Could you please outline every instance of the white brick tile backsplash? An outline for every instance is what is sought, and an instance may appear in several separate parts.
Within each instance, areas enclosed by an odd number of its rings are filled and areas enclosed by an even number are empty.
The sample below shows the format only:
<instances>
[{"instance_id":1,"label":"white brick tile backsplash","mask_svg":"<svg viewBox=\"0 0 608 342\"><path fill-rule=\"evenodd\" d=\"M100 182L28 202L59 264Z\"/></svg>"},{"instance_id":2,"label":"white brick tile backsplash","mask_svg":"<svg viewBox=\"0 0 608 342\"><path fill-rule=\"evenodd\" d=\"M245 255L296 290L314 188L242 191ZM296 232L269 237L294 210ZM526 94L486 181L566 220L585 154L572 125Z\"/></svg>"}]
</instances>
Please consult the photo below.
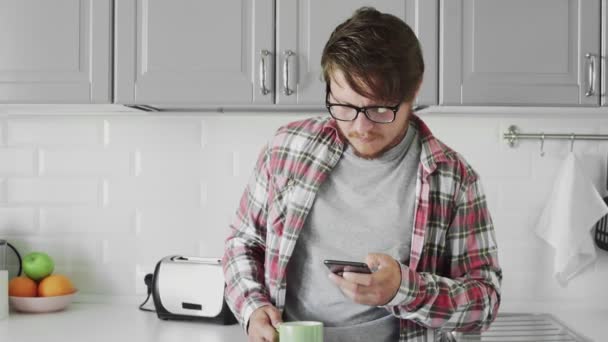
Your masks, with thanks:
<instances>
[{"instance_id":1,"label":"white brick tile backsplash","mask_svg":"<svg viewBox=\"0 0 608 342\"><path fill-rule=\"evenodd\" d=\"M187 149L160 150L138 149L140 161L139 166L140 170L138 175L145 177L165 177L169 178L189 177L193 178L201 176L204 162L201 149Z\"/></svg>"},{"instance_id":2,"label":"white brick tile backsplash","mask_svg":"<svg viewBox=\"0 0 608 342\"><path fill-rule=\"evenodd\" d=\"M69 240L66 243L66 248L69 252L71 271L85 270L84 271L97 268L102 261L102 244L100 239L93 239L84 234L80 236L70 236Z\"/></svg>"},{"instance_id":3,"label":"white brick tile backsplash","mask_svg":"<svg viewBox=\"0 0 608 342\"><path fill-rule=\"evenodd\" d=\"M38 210L31 208L0 208L0 235L4 236L11 235L35 235L38 231L37 222L38 214Z\"/></svg>"},{"instance_id":4,"label":"white brick tile backsplash","mask_svg":"<svg viewBox=\"0 0 608 342\"><path fill-rule=\"evenodd\" d=\"M239 177L241 172L240 160L241 160L239 151L234 151L232 154L232 175L235 177Z\"/></svg>"},{"instance_id":5,"label":"white brick tile backsplash","mask_svg":"<svg viewBox=\"0 0 608 342\"><path fill-rule=\"evenodd\" d=\"M27 115L0 119L0 238L6 238L24 254L36 250L48 252L57 262L57 271L69 274L82 294L119 295L144 295L143 275L151 272L162 257L177 254L220 257L243 190L262 147L281 124L308 117L303 115L276 115L246 114L177 116L163 113L142 116L72 117L58 115L48 118ZM554 177L561 162L569 151L569 141L545 141L545 157L539 157L539 141L524 140L515 148L508 147L501 135L511 123L518 125L523 132L608 133L608 119L587 120L568 117L553 118L540 115L518 116L429 114L422 117L437 136L464 156L481 176L496 229L500 262L503 267L503 301L548 300L570 300L606 303L608 299L604 284L608 273L608 253L598 250L598 261L573 280L567 288L561 288L552 277L554 251L534 234L536 221L554 185ZM590 159L582 162L588 175L604 196L607 144L576 141L574 148L578 155L588 154Z\"/></svg>"},{"instance_id":6,"label":"white brick tile backsplash","mask_svg":"<svg viewBox=\"0 0 608 342\"><path fill-rule=\"evenodd\" d=\"M529 180L515 181L504 180L499 186L498 193L498 200L500 204L500 209L507 212L524 213L528 213L532 209L537 212L541 210L547 198L550 194L550 188L553 186L552 182L536 183ZM535 191L529 191L532 187Z\"/></svg>"},{"instance_id":7,"label":"white brick tile backsplash","mask_svg":"<svg viewBox=\"0 0 608 342\"><path fill-rule=\"evenodd\" d=\"M450 147L459 152L470 149L476 146L485 148L487 150L494 149L503 142L498 139L500 126L499 121L493 118L485 118L477 116L464 116L454 120L448 116L442 115L423 116L423 119L435 136ZM484 141L482 146L479 141Z\"/></svg>"},{"instance_id":8,"label":"white brick tile backsplash","mask_svg":"<svg viewBox=\"0 0 608 342\"><path fill-rule=\"evenodd\" d=\"M157 208L149 208L139 209L141 230L139 235L142 237L169 238L175 235L197 237L205 227L202 209L190 209L165 207L160 210Z\"/></svg>"},{"instance_id":9,"label":"white brick tile backsplash","mask_svg":"<svg viewBox=\"0 0 608 342\"><path fill-rule=\"evenodd\" d=\"M7 128L6 121L4 120L0 120L0 146L5 146L6 144L6 126Z\"/></svg>"},{"instance_id":10,"label":"white brick tile backsplash","mask_svg":"<svg viewBox=\"0 0 608 342\"><path fill-rule=\"evenodd\" d=\"M138 237L136 244L136 263L144 265L155 265L161 258L171 255L198 255L199 250L198 241L187 235L176 233L168 237L167 234L162 234L160 238L153 236Z\"/></svg>"},{"instance_id":11,"label":"white brick tile backsplash","mask_svg":"<svg viewBox=\"0 0 608 342\"><path fill-rule=\"evenodd\" d=\"M107 120L109 128L109 135L108 142L109 146L136 146L138 147L151 145L156 146L195 146L202 148L201 144L202 126L200 119L193 118L173 117L148 117L133 121L131 118L111 118Z\"/></svg>"},{"instance_id":12,"label":"white brick tile backsplash","mask_svg":"<svg viewBox=\"0 0 608 342\"><path fill-rule=\"evenodd\" d=\"M88 148L90 149L78 148L44 148L40 150L41 156L41 176L128 176L133 174L133 156L132 152L128 150L118 149Z\"/></svg>"},{"instance_id":13,"label":"white brick tile backsplash","mask_svg":"<svg viewBox=\"0 0 608 342\"><path fill-rule=\"evenodd\" d=\"M130 177L132 178L108 178L108 207L127 207L150 206L197 208L201 206L200 183L199 179L173 177L159 178Z\"/></svg>"},{"instance_id":14,"label":"white brick tile backsplash","mask_svg":"<svg viewBox=\"0 0 608 342\"><path fill-rule=\"evenodd\" d=\"M97 119L67 118L55 118L9 119L7 125L7 142L9 146L22 145L34 145L38 146L57 145L88 146L99 145L102 143L102 128L101 121Z\"/></svg>"},{"instance_id":15,"label":"white brick tile backsplash","mask_svg":"<svg viewBox=\"0 0 608 342\"><path fill-rule=\"evenodd\" d=\"M30 148L0 148L0 176L33 176L36 172L36 154L34 149Z\"/></svg>"},{"instance_id":16,"label":"white brick tile backsplash","mask_svg":"<svg viewBox=\"0 0 608 342\"><path fill-rule=\"evenodd\" d=\"M208 235L200 241L199 246L198 255L202 257L216 257L221 258L224 253L224 246L225 240L228 236L229 231L228 226L217 229L208 231ZM220 229L224 228L224 230Z\"/></svg>"},{"instance_id":17,"label":"white brick tile backsplash","mask_svg":"<svg viewBox=\"0 0 608 342\"><path fill-rule=\"evenodd\" d=\"M133 271L118 269L114 267L105 267L97 265L87 270L80 270L72 272L69 275L77 288L85 294L107 295L118 296L132 296L135 292L135 285L133 281L135 272Z\"/></svg>"},{"instance_id":18,"label":"white brick tile backsplash","mask_svg":"<svg viewBox=\"0 0 608 342\"><path fill-rule=\"evenodd\" d=\"M34 178L17 178L7 180L7 203L24 204L95 204L99 203L100 181L93 179L82 179L72 178L68 179L62 178L46 178L42 179Z\"/></svg>"},{"instance_id":19,"label":"white brick tile backsplash","mask_svg":"<svg viewBox=\"0 0 608 342\"><path fill-rule=\"evenodd\" d=\"M204 119L200 121L200 128L201 126L200 135L200 147L204 149L207 145L209 140L209 126L206 120L204 120Z\"/></svg>"},{"instance_id":20,"label":"white brick tile backsplash","mask_svg":"<svg viewBox=\"0 0 608 342\"><path fill-rule=\"evenodd\" d=\"M521 247L515 246L511 244L506 244L503 246L499 246L499 263L504 259L507 264L507 269L510 269L514 271L533 271L537 269L550 270L553 266L553 256L552 258L550 247L544 245L539 241L536 246L538 246L536 249L530 248L528 243ZM530 261L534 259L534 263Z\"/></svg>"},{"instance_id":21,"label":"white brick tile backsplash","mask_svg":"<svg viewBox=\"0 0 608 342\"><path fill-rule=\"evenodd\" d=\"M7 200L7 180L2 178L0 178L0 203L5 203Z\"/></svg>"},{"instance_id":22,"label":"white brick tile backsplash","mask_svg":"<svg viewBox=\"0 0 608 342\"><path fill-rule=\"evenodd\" d=\"M15 237L10 239L11 244L13 244L19 252L22 257L32 252L38 251L39 252L43 252L47 254L54 260L56 267L67 269L71 267L72 262L71 258L74 253L69 249L74 245L69 239L63 238L55 238L40 236L30 236L28 237Z\"/></svg>"},{"instance_id":23,"label":"white brick tile backsplash","mask_svg":"<svg viewBox=\"0 0 608 342\"><path fill-rule=\"evenodd\" d=\"M546 293L545 289L539 285L547 281L547 277L542 275L538 271L515 272L504 272L504 275L501 288L501 300L507 302L521 300L541 300L551 298L550 294Z\"/></svg>"},{"instance_id":24,"label":"white brick tile backsplash","mask_svg":"<svg viewBox=\"0 0 608 342\"><path fill-rule=\"evenodd\" d=\"M142 228L138 238L139 239L167 241L178 240L184 237L190 237L199 241L196 249L188 249L187 252L193 255L204 256L222 256L224 241L228 233L228 224L217 225L214 221L215 214L208 210L193 210L166 208L162 210L141 210L141 224Z\"/></svg>"},{"instance_id":25,"label":"white brick tile backsplash","mask_svg":"<svg viewBox=\"0 0 608 342\"><path fill-rule=\"evenodd\" d=\"M504 245L507 246L532 248L537 245L536 238L534 235L534 228L538 214L525 212L524 213L512 212L507 212L503 210L492 212L492 217L495 228L499 249Z\"/></svg>"},{"instance_id":26,"label":"white brick tile backsplash","mask_svg":"<svg viewBox=\"0 0 608 342\"><path fill-rule=\"evenodd\" d=\"M215 216L221 213L229 212L233 213L236 209L247 184L246 177L238 179L232 178L222 182L215 180L209 180L207 186L208 198L207 202L207 206L211 211L212 209Z\"/></svg>"},{"instance_id":27,"label":"white brick tile backsplash","mask_svg":"<svg viewBox=\"0 0 608 342\"><path fill-rule=\"evenodd\" d=\"M208 183L205 181L201 181L200 184L200 201L201 207L207 207L209 203L208 190Z\"/></svg>"},{"instance_id":28,"label":"white brick tile backsplash","mask_svg":"<svg viewBox=\"0 0 608 342\"><path fill-rule=\"evenodd\" d=\"M69 207L65 208L44 208L40 210L40 221L41 231L45 234L52 234L79 233L85 235L93 233L106 234L118 234L125 236L134 235L134 210L122 208L100 208L78 207Z\"/></svg>"},{"instance_id":29,"label":"white brick tile backsplash","mask_svg":"<svg viewBox=\"0 0 608 342\"><path fill-rule=\"evenodd\" d=\"M137 295L147 295L147 288L144 282L145 276L150 273L153 274L154 272L155 264L151 264L147 265L136 265L135 277L134 278L135 290Z\"/></svg>"},{"instance_id":30,"label":"white brick tile backsplash","mask_svg":"<svg viewBox=\"0 0 608 342\"><path fill-rule=\"evenodd\" d=\"M136 251L137 246L134 234L127 236L119 236L103 239L101 242L101 248L102 256L101 261L106 265L120 265L121 269L123 267L131 268L135 265Z\"/></svg>"},{"instance_id":31,"label":"white brick tile backsplash","mask_svg":"<svg viewBox=\"0 0 608 342\"><path fill-rule=\"evenodd\" d=\"M488 150L481 144L476 146L469 146L469 149L462 149L458 151L480 176L482 180L492 177L503 179L513 179L530 178L532 171L530 154L525 151L507 151L499 156L499 158L495 158L488 154Z\"/></svg>"},{"instance_id":32,"label":"white brick tile backsplash","mask_svg":"<svg viewBox=\"0 0 608 342\"><path fill-rule=\"evenodd\" d=\"M495 222L497 212L500 212L499 208L498 195L498 184L491 182L485 182L481 184L486 196L486 201L488 208L490 212L491 219Z\"/></svg>"}]
</instances>

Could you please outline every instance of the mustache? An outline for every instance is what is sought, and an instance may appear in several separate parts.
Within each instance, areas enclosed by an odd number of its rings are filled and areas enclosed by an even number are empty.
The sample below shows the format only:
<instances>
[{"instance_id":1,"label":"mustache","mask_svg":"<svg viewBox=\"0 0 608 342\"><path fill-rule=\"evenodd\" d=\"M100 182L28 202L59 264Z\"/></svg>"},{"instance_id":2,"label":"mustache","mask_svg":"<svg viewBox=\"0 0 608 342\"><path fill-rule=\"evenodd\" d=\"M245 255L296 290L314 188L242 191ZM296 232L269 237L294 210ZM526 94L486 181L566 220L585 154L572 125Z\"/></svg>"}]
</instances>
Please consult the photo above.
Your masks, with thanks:
<instances>
[{"instance_id":1,"label":"mustache","mask_svg":"<svg viewBox=\"0 0 608 342\"><path fill-rule=\"evenodd\" d=\"M372 138L376 139L377 138L381 138L382 136L381 134L374 132L370 132L363 134L361 134L357 132L349 132L348 135L349 138L359 139L362 138Z\"/></svg>"}]
</instances>

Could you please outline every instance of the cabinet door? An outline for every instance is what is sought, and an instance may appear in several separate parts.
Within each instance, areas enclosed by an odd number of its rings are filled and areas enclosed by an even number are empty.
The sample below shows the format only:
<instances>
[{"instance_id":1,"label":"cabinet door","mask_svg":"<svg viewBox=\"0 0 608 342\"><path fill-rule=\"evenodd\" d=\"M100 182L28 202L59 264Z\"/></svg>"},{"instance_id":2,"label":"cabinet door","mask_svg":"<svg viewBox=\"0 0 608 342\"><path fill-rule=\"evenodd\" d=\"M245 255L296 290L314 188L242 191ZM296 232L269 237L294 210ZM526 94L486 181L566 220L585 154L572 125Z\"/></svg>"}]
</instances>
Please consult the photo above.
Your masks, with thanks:
<instances>
[{"instance_id":1,"label":"cabinet door","mask_svg":"<svg viewBox=\"0 0 608 342\"><path fill-rule=\"evenodd\" d=\"M597 106L599 102L599 75L600 31L600 0L442 0L440 9L443 22L440 42L442 54L440 64L440 103L450 105L580 105Z\"/></svg>"},{"instance_id":2,"label":"cabinet door","mask_svg":"<svg viewBox=\"0 0 608 342\"><path fill-rule=\"evenodd\" d=\"M263 94L260 90L260 77L259 68L262 49L273 53L273 0L186 0L172 1L150 0L116 0L115 102L123 104L173 105L220 104L224 105L257 103L270 104L273 100L273 91ZM268 70L266 87L271 91L273 86L273 59L271 54L265 60Z\"/></svg>"},{"instance_id":3,"label":"cabinet door","mask_svg":"<svg viewBox=\"0 0 608 342\"><path fill-rule=\"evenodd\" d=\"M277 26L276 73L277 103L286 104L323 105L325 97L325 86L322 80L322 73L320 64L322 51L334 28L353 14L355 10L363 6L372 6L382 12L391 13L404 20L416 33L421 42L425 63L425 73L422 87L418 95L417 104L437 104L437 72L438 2L434 0L369 0L335 1L313 0L279 0L277 4ZM290 91L285 88L286 82Z\"/></svg>"},{"instance_id":4,"label":"cabinet door","mask_svg":"<svg viewBox=\"0 0 608 342\"><path fill-rule=\"evenodd\" d=\"M111 0L0 0L0 103L17 103L22 104L43 103L111 103L110 77L111 47Z\"/></svg>"},{"instance_id":5,"label":"cabinet door","mask_svg":"<svg viewBox=\"0 0 608 342\"><path fill-rule=\"evenodd\" d=\"M601 57L601 82L600 89L601 103L602 107L607 105L606 96L606 77L608 77L608 73L606 70L606 59L608 55L608 30L607 26L608 20L608 0L602 0L602 13L601 24L602 28Z\"/></svg>"}]
</instances>

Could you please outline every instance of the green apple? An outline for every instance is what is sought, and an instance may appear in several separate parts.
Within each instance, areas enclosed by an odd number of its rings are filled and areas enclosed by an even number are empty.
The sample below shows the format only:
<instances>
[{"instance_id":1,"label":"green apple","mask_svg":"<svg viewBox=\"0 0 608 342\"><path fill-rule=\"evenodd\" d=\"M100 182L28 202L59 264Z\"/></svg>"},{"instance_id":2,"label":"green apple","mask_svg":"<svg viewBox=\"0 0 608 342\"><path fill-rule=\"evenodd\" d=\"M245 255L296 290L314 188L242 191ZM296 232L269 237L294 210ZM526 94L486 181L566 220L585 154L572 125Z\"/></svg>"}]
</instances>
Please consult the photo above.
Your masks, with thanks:
<instances>
[{"instance_id":1,"label":"green apple","mask_svg":"<svg viewBox=\"0 0 608 342\"><path fill-rule=\"evenodd\" d=\"M33 252L28 254L23 258L22 263L23 272L30 278L33 280L38 281L49 275L53 272L54 268L54 263L50 256L45 253L41 252Z\"/></svg>"}]
</instances>

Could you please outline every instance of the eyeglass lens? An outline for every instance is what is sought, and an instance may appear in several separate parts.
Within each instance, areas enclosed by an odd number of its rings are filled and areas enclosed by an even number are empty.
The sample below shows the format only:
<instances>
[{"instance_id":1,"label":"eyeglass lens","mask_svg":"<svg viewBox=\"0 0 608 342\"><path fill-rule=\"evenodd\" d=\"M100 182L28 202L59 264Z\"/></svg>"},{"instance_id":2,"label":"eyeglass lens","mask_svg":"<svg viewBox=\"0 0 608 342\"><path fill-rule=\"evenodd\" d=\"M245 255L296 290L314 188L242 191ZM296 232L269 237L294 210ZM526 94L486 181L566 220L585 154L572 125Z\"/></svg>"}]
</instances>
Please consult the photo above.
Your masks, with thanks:
<instances>
[{"instance_id":1,"label":"eyeglass lens","mask_svg":"<svg viewBox=\"0 0 608 342\"><path fill-rule=\"evenodd\" d=\"M391 122L394 120L395 113L392 109L384 107L374 107L370 108L364 109L367 118L373 121L382 123ZM330 106L330 112L336 119L348 121L353 120L357 117L358 111L357 109L346 106L332 105L334 106Z\"/></svg>"}]
</instances>

